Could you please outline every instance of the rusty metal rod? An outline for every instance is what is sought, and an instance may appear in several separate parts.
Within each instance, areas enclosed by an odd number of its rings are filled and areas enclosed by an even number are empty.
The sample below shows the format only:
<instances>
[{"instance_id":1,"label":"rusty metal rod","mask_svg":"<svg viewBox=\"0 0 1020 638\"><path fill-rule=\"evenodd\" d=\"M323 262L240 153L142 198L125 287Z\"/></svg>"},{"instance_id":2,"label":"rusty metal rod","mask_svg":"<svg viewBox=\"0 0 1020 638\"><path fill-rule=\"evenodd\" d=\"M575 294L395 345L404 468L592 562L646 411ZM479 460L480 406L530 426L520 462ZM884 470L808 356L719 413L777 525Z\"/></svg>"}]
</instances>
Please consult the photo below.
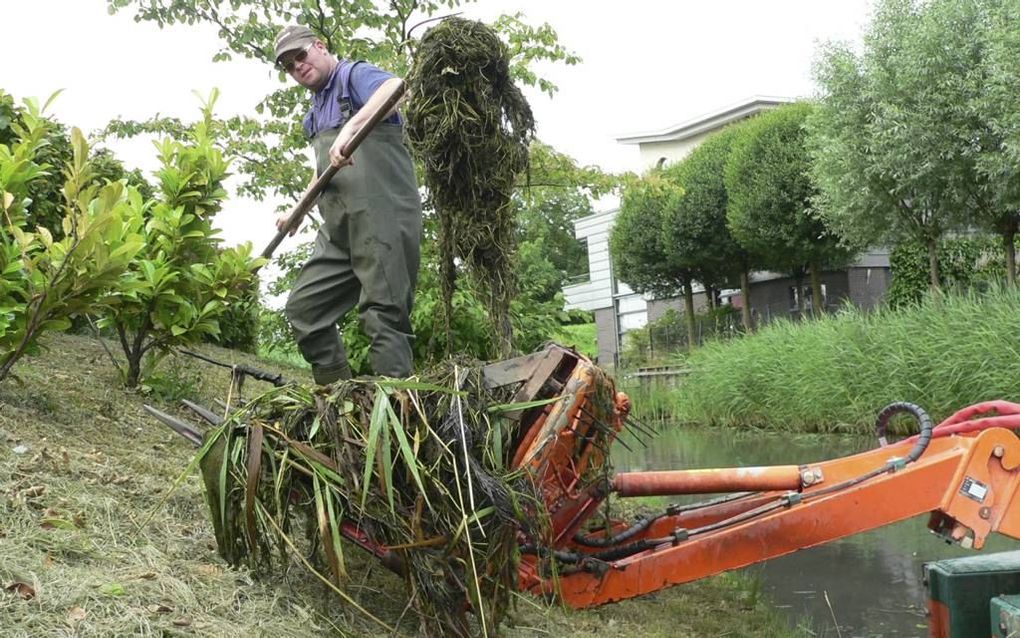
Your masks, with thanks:
<instances>
[{"instance_id":1,"label":"rusty metal rod","mask_svg":"<svg viewBox=\"0 0 1020 638\"><path fill-rule=\"evenodd\" d=\"M617 474L612 481L612 490L624 497L635 496L698 494L783 490L799 490L801 486L800 468L794 465L778 466L669 471L635 472Z\"/></svg>"}]
</instances>

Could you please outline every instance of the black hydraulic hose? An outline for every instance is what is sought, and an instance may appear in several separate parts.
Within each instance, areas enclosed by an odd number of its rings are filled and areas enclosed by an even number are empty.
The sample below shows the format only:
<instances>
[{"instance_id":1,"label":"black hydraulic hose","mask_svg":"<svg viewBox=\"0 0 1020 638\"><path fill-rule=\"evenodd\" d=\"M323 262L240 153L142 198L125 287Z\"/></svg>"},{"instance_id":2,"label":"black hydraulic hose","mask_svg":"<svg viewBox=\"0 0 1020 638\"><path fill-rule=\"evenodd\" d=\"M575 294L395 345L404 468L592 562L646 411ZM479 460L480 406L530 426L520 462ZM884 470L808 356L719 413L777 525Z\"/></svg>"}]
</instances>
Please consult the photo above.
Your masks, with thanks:
<instances>
[{"instance_id":1,"label":"black hydraulic hose","mask_svg":"<svg viewBox=\"0 0 1020 638\"><path fill-rule=\"evenodd\" d=\"M889 421L896 413L907 413L914 417L920 427L918 440L905 459L900 462L896 460L891 460L884 465L852 479L817 490L805 495L804 500L814 499L852 487L864 481L895 470L900 466L914 462L924 453L932 438L934 426L932 419L922 407L906 402L895 402L887 406L880 411L876 421L876 432L882 441L884 439Z\"/></svg>"},{"instance_id":2,"label":"black hydraulic hose","mask_svg":"<svg viewBox=\"0 0 1020 638\"><path fill-rule=\"evenodd\" d=\"M688 535L695 536L722 529L765 515L779 509L790 506L790 503L786 497L780 497L775 500L753 509L733 516L729 518L689 530Z\"/></svg>"},{"instance_id":3,"label":"black hydraulic hose","mask_svg":"<svg viewBox=\"0 0 1020 638\"><path fill-rule=\"evenodd\" d=\"M740 492L697 503L681 505L675 504L668 506L666 510L661 513L643 517L630 527L613 536L605 537L586 535L579 532L573 537L573 541L579 545L594 548L608 547L627 540L639 533L644 531L653 523L662 518L726 503L757 494L756 492Z\"/></svg>"},{"instance_id":4,"label":"black hydraulic hose","mask_svg":"<svg viewBox=\"0 0 1020 638\"><path fill-rule=\"evenodd\" d=\"M586 556L579 553L560 550L554 550L550 548L533 544L520 545L519 550L521 554L534 555L544 558L551 557L562 563L575 564L581 562Z\"/></svg>"},{"instance_id":5,"label":"black hydraulic hose","mask_svg":"<svg viewBox=\"0 0 1020 638\"><path fill-rule=\"evenodd\" d=\"M573 537L574 542L580 545L593 548L602 548L611 546L627 540L639 533L644 531L655 521L667 515L665 512L657 515L642 517L633 525L615 535L602 537L585 535L579 532Z\"/></svg>"},{"instance_id":6,"label":"black hydraulic hose","mask_svg":"<svg viewBox=\"0 0 1020 638\"><path fill-rule=\"evenodd\" d=\"M876 433L879 437L880 441L884 441L889 421L896 414L905 413L914 417L918 424L920 429L918 440L907 456L906 462L911 463L916 461L924 452L931 441L934 425L931 418L924 409L915 404L907 402L895 402L888 405L880 411L876 420Z\"/></svg>"},{"instance_id":7,"label":"black hydraulic hose","mask_svg":"<svg viewBox=\"0 0 1020 638\"><path fill-rule=\"evenodd\" d=\"M672 504L667 507L664 515L673 516L687 512L710 507L739 500L760 494L760 492L736 492L723 496L691 504Z\"/></svg>"},{"instance_id":8,"label":"black hydraulic hose","mask_svg":"<svg viewBox=\"0 0 1020 638\"><path fill-rule=\"evenodd\" d=\"M631 544L620 547L616 547L591 554L592 557L606 562L619 560L673 541L673 537L663 537L665 538L647 539L642 539Z\"/></svg>"}]
</instances>

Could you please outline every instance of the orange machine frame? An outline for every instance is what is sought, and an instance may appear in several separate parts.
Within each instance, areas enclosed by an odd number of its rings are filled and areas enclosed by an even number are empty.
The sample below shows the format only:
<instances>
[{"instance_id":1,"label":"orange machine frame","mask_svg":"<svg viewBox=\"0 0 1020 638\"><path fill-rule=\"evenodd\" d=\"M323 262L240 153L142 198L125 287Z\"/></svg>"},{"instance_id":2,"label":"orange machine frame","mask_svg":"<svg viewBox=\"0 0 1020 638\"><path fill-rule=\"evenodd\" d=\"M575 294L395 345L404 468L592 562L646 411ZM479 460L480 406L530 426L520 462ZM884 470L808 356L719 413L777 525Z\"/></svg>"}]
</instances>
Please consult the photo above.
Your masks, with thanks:
<instances>
[{"instance_id":1,"label":"orange machine frame","mask_svg":"<svg viewBox=\"0 0 1020 638\"><path fill-rule=\"evenodd\" d=\"M808 465L608 474L608 446L628 420L629 402L591 362L573 352L551 347L544 355L558 357L554 375L533 364L521 368L549 378L529 380L521 400L560 396L559 401L522 413L514 466L527 469L547 506L552 529L549 539L521 538L520 588L541 595L554 595L572 607L580 608L621 600L766 560L930 512L930 529L950 540L979 550L993 531L1020 539L1020 508L1014 507L1020 476L1020 439L1009 428L1020 428L1020 404L993 401L962 410L929 432L931 440L915 462L908 457L917 437L851 456ZM586 527L607 497L725 493L732 494L701 505L674 507L640 525L614 519Z\"/></svg>"}]
</instances>

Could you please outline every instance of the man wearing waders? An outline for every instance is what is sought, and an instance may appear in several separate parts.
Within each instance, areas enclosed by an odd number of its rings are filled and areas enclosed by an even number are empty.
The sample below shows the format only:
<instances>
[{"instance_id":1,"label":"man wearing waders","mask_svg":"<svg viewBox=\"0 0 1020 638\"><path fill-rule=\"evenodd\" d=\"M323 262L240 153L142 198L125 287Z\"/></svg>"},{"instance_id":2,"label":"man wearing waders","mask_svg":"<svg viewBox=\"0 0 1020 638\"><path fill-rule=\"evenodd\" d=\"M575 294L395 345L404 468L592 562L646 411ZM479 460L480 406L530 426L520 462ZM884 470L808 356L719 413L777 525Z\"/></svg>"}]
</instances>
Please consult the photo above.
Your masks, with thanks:
<instances>
[{"instance_id":1,"label":"man wearing waders","mask_svg":"<svg viewBox=\"0 0 1020 638\"><path fill-rule=\"evenodd\" d=\"M371 64L337 59L308 27L288 26L278 34L275 49L276 63L297 82L312 92L311 108L302 123L314 149L319 175L330 165L345 166L330 182L317 201L322 220L311 256L300 272L286 304L286 313L304 358L311 364L315 381L323 385L352 376L336 323L357 305L363 328L371 340L369 359L375 374L401 378L412 374L411 326L410 317L418 268L421 233L421 204L412 161L404 143L402 120L396 110L376 126L359 147L354 159L342 156L341 150L398 79ZM287 216L277 219L277 227L282 230Z\"/></svg>"}]
</instances>

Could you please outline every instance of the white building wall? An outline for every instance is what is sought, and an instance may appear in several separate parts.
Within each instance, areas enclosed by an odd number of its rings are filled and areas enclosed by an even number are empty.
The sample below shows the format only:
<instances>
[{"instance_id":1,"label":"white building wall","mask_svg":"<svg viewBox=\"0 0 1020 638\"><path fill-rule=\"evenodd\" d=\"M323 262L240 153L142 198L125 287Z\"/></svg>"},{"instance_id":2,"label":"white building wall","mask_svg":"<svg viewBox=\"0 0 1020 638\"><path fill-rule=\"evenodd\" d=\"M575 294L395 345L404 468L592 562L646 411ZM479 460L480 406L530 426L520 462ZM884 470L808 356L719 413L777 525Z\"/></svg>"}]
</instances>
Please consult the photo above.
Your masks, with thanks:
<instances>
[{"instance_id":1,"label":"white building wall","mask_svg":"<svg viewBox=\"0 0 1020 638\"><path fill-rule=\"evenodd\" d=\"M589 281L564 287L567 310L577 308L595 312L597 317L615 317L613 321L604 326L599 326L599 338L600 359L605 363L613 362L622 342L623 334L630 330L642 327L647 324L647 301L623 283L614 281L609 249L609 235L618 210L614 209L583 218L575 222L575 236L586 241L588 247ZM613 343L606 343L605 339L611 339Z\"/></svg>"},{"instance_id":2,"label":"white building wall","mask_svg":"<svg viewBox=\"0 0 1020 638\"><path fill-rule=\"evenodd\" d=\"M665 164L669 165L678 162L686 157L711 134L716 131L709 131L696 136L681 140L644 143L639 145L639 153L641 162L644 169L649 169L658 165L661 159L665 157Z\"/></svg>"},{"instance_id":3,"label":"white building wall","mask_svg":"<svg viewBox=\"0 0 1020 638\"><path fill-rule=\"evenodd\" d=\"M565 287L566 309L577 308L592 311L613 306L613 295L612 272L609 253L609 232L617 211L613 209L585 217L575 222L575 236L588 242L589 281Z\"/></svg>"}]
</instances>

